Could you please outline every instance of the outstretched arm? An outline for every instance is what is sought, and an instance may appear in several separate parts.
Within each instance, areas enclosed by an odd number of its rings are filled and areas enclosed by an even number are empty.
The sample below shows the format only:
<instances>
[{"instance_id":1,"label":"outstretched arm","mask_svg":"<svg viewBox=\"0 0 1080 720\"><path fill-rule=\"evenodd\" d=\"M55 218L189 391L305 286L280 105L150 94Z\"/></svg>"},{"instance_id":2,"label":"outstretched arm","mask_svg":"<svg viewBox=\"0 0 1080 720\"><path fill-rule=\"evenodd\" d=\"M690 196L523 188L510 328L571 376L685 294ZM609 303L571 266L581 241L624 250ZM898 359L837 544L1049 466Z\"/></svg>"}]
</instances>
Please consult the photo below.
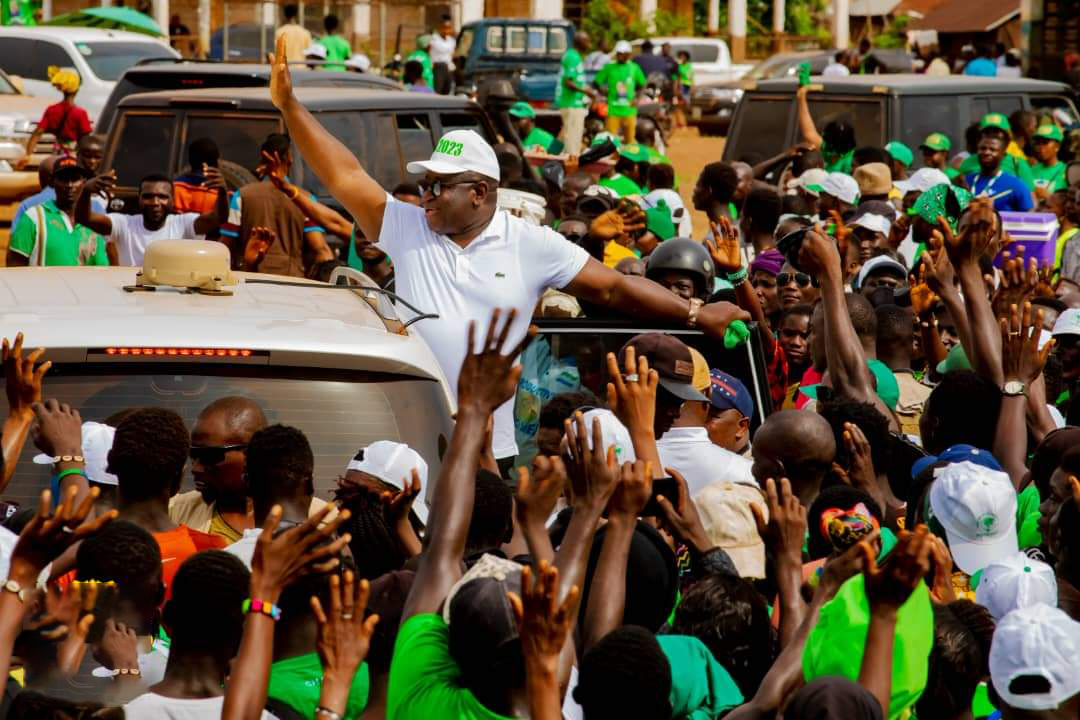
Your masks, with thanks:
<instances>
[{"instance_id":1,"label":"outstretched arm","mask_svg":"<svg viewBox=\"0 0 1080 720\"><path fill-rule=\"evenodd\" d=\"M110 170L110 173L92 178L83 184L76 202L75 213L75 222L88 228L108 239L112 232L112 222L108 215L95 212L92 207L91 201L92 195L102 192L110 194L115 184L115 172Z\"/></svg>"},{"instance_id":2,"label":"outstretched arm","mask_svg":"<svg viewBox=\"0 0 1080 720\"><path fill-rule=\"evenodd\" d=\"M810 149L819 149L823 143L823 139L817 129L809 108L808 101L809 86L801 86L796 93L796 100L800 133L801 137L810 147Z\"/></svg>"},{"instance_id":3,"label":"outstretched arm","mask_svg":"<svg viewBox=\"0 0 1080 720\"><path fill-rule=\"evenodd\" d=\"M227 220L229 212L229 199L226 182L219 169L204 165L203 172L206 179L204 185L217 190L217 196L214 208L195 219L194 226L196 234L203 235L208 235L217 231L222 223Z\"/></svg>"},{"instance_id":4,"label":"outstretched arm","mask_svg":"<svg viewBox=\"0 0 1080 720\"><path fill-rule=\"evenodd\" d=\"M363 233L374 241L379 238L386 201L386 192L363 168L350 150L325 129L298 100L293 93L285 51L284 36L278 38L275 54L272 59L271 98L281 113L291 137L304 159L323 183L353 216Z\"/></svg>"},{"instance_id":5,"label":"outstretched arm","mask_svg":"<svg viewBox=\"0 0 1080 720\"><path fill-rule=\"evenodd\" d=\"M256 175L263 175L270 180L275 187L283 193L309 218L328 232L346 241L351 241L353 223L333 209L315 200L301 188L290 183L285 176L285 167L277 153L262 151L263 162L256 171Z\"/></svg>"}]
</instances>

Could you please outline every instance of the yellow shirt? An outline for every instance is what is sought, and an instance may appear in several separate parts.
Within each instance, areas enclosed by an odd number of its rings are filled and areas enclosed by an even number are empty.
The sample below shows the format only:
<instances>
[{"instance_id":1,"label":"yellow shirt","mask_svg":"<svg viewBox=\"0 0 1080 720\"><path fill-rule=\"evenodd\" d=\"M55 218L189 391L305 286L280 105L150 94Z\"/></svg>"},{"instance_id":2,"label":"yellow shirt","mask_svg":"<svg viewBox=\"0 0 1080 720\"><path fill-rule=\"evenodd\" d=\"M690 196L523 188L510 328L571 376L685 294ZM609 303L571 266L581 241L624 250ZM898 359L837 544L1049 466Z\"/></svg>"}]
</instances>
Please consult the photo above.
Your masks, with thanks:
<instances>
[{"instance_id":1,"label":"yellow shirt","mask_svg":"<svg viewBox=\"0 0 1080 720\"><path fill-rule=\"evenodd\" d=\"M603 264L613 269L622 259L631 258L637 259L637 255L627 248L614 241L609 241L604 248L604 255Z\"/></svg>"},{"instance_id":2,"label":"yellow shirt","mask_svg":"<svg viewBox=\"0 0 1080 720\"><path fill-rule=\"evenodd\" d=\"M1014 140L1011 140L1006 150L1007 154L1011 155L1026 162L1027 158L1022 149Z\"/></svg>"},{"instance_id":3,"label":"yellow shirt","mask_svg":"<svg viewBox=\"0 0 1080 720\"><path fill-rule=\"evenodd\" d=\"M285 36L286 50L286 55L288 62L305 62L304 52L312 43L312 37L310 32L298 24L294 23L288 23L278 28L275 34L275 44L280 36Z\"/></svg>"}]
</instances>

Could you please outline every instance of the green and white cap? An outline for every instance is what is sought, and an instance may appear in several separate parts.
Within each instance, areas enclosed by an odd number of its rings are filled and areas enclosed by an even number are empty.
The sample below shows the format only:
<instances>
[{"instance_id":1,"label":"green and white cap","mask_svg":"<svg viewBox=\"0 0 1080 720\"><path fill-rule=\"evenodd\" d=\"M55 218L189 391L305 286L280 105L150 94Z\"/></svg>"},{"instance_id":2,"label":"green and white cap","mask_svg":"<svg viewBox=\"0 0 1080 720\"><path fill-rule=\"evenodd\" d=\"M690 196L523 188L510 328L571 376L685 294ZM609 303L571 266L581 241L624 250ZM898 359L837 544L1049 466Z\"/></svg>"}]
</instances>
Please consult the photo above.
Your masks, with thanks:
<instances>
[{"instance_id":1,"label":"green and white cap","mask_svg":"<svg viewBox=\"0 0 1080 720\"><path fill-rule=\"evenodd\" d=\"M1039 126L1033 136L1033 141L1044 140L1052 140L1060 143L1063 142L1064 136L1062 130L1056 125L1052 123L1047 123Z\"/></svg>"},{"instance_id":2,"label":"green and white cap","mask_svg":"<svg viewBox=\"0 0 1080 720\"><path fill-rule=\"evenodd\" d=\"M966 574L974 574L993 562L1002 560L1018 552L1016 525L1017 495L1008 474L966 461L949 464L939 470L931 487L929 498L933 517L943 528L956 565Z\"/></svg>"},{"instance_id":3,"label":"green and white cap","mask_svg":"<svg viewBox=\"0 0 1080 720\"><path fill-rule=\"evenodd\" d=\"M951 148L951 141L945 134L938 132L934 132L927 136L920 147L925 147L935 151L941 151L948 152Z\"/></svg>"},{"instance_id":4,"label":"green and white cap","mask_svg":"<svg viewBox=\"0 0 1080 720\"><path fill-rule=\"evenodd\" d=\"M474 172L500 182L500 172L496 155L492 147L475 131L463 129L446 133L438 142L428 161L414 161L407 164L406 169L411 174L419 174L429 172L439 175L454 175L466 172Z\"/></svg>"}]
</instances>

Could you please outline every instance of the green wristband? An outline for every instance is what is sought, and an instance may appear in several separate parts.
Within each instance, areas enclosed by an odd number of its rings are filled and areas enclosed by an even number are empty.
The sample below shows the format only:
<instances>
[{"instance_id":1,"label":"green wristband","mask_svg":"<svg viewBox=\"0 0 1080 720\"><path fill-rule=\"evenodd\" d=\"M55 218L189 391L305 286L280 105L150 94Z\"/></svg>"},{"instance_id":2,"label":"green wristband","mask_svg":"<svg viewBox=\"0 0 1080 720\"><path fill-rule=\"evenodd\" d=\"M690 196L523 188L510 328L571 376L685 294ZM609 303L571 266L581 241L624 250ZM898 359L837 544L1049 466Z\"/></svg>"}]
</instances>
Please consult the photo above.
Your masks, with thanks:
<instances>
[{"instance_id":1,"label":"green wristband","mask_svg":"<svg viewBox=\"0 0 1080 720\"><path fill-rule=\"evenodd\" d=\"M748 278L748 271L744 266L737 271L727 274L726 278L733 287L736 287Z\"/></svg>"},{"instance_id":2,"label":"green wristband","mask_svg":"<svg viewBox=\"0 0 1080 720\"><path fill-rule=\"evenodd\" d=\"M749 329L745 322L738 320L733 320L726 330L723 341L726 349L732 349L746 342L749 337L750 333Z\"/></svg>"}]
</instances>

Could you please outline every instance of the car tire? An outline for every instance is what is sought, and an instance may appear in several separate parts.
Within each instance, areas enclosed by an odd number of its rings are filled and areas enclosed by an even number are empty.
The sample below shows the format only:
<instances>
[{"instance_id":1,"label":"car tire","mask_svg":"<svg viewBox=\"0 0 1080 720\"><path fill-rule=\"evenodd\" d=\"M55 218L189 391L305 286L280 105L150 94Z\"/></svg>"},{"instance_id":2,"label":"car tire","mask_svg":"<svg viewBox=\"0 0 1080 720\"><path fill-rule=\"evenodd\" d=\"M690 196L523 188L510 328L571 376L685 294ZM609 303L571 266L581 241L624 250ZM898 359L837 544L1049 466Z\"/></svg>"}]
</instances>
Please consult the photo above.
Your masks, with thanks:
<instances>
[{"instance_id":1,"label":"car tire","mask_svg":"<svg viewBox=\"0 0 1080 720\"><path fill-rule=\"evenodd\" d=\"M226 182L229 190L236 190L245 185L252 183L257 182L258 178L249 170L243 166L233 162L221 159L218 164L219 169Z\"/></svg>"}]
</instances>

